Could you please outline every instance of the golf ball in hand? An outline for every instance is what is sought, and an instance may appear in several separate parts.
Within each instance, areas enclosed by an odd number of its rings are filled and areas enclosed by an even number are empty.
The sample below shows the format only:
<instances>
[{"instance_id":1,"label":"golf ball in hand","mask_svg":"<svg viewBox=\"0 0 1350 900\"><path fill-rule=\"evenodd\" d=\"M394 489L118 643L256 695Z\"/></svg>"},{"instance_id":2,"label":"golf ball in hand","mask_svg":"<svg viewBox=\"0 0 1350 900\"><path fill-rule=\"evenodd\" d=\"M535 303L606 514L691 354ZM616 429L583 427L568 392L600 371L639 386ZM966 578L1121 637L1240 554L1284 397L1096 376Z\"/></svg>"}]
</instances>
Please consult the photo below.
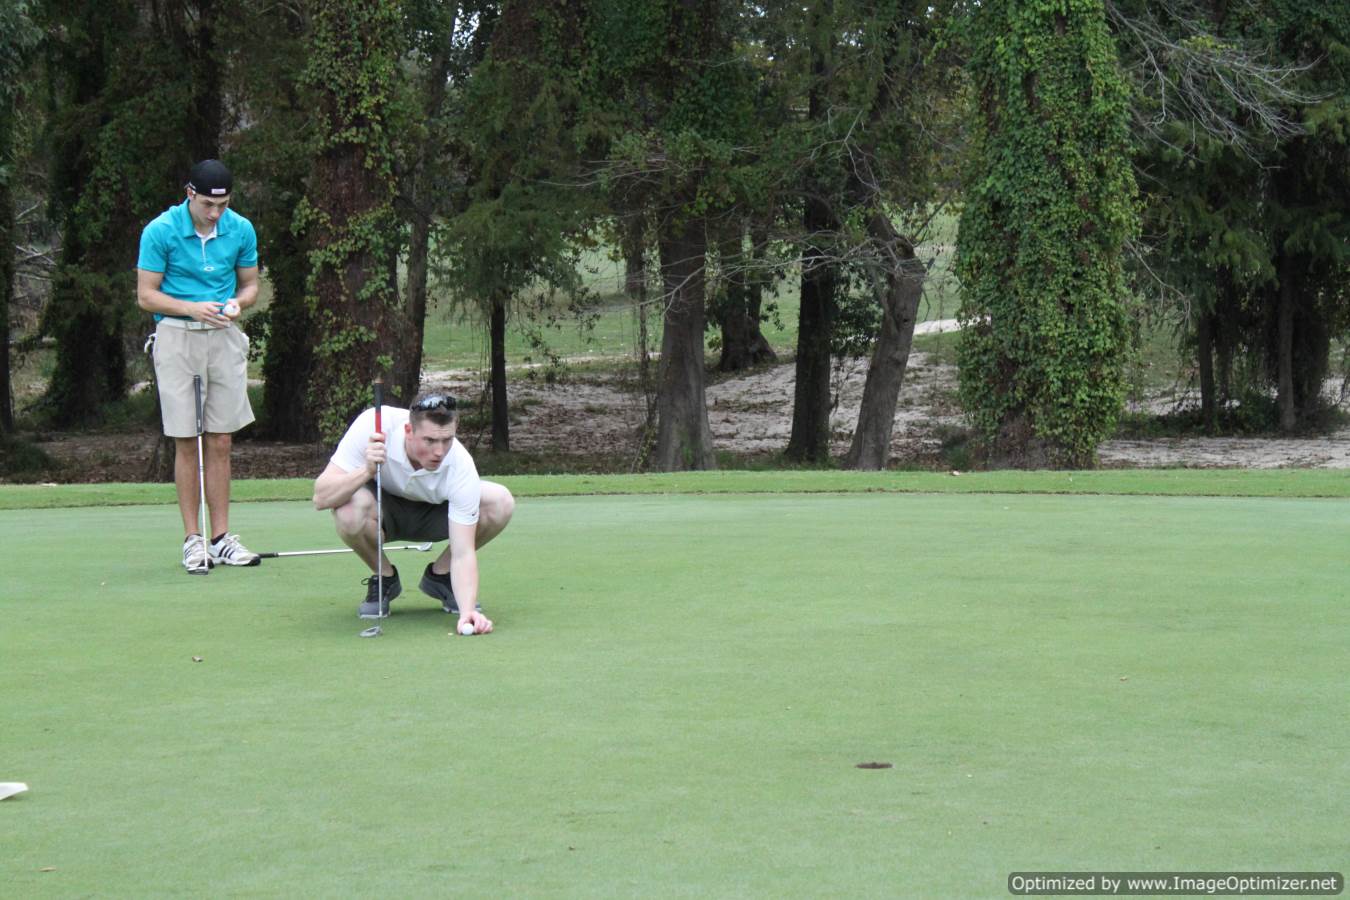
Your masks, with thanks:
<instances>
[{"instance_id":1,"label":"golf ball in hand","mask_svg":"<svg viewBox=\"0 0 1350 900\"><path fill-rule=\"evenodd\" d=\"M222 309L222 314L230 318L236 318L240 313L240 307L235 301L231 300L224 305Z\"/></svg>"},{"instance_id":2,"label":"golf ball in hand","mask_svg":"<svg viewBox=\"0 0 1350 900\"><path fill-rule=\"evenodd\" d=\"M458 630L460 635L467 636L475 634L475 627L472 623L467 622L460 624Z\"/></svg>"}]
</instances>

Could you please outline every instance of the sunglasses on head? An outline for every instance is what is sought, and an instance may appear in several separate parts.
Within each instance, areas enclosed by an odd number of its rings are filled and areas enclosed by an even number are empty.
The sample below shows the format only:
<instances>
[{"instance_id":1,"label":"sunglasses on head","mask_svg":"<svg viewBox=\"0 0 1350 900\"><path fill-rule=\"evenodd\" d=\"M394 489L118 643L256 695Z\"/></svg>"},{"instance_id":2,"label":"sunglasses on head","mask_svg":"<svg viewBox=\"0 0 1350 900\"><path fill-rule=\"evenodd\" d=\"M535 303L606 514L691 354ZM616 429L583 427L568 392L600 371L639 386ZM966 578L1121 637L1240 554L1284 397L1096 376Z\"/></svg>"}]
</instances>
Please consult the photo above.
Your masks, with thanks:
<instances>
[{"instance_id":1,"label":"sunglasses on head","mask_svg":"<svg viewBox=\"0 0 1350 900\"><path fill-rule=\"evenodd\" d=\"M411 408L417 411L426 412L441 409L453 412L456 408L456 399L452 396L440 394L433 394L415 402Z\"/></svg>"}]
</instances>

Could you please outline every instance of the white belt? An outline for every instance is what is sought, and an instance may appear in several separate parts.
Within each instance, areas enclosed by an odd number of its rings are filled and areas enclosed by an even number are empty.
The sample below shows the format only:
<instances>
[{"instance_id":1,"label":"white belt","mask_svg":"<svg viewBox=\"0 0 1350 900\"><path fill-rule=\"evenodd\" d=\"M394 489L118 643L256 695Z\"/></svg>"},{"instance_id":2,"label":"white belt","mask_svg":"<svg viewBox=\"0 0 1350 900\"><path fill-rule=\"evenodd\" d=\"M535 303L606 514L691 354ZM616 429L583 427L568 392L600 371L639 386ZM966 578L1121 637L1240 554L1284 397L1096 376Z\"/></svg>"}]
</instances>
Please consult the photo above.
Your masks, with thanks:
<instances>
[{"instance_id":1,"label":"white belt","mask_svg":"<svg viewBox=\"0 0 1350 900\"><path fill-rule=\"evenodd\" d=\"M222 330L213 325L189 319L181 319L166 317L160 320L159 324L192 331L207 331Z\"/></svg>"}]
</instances>

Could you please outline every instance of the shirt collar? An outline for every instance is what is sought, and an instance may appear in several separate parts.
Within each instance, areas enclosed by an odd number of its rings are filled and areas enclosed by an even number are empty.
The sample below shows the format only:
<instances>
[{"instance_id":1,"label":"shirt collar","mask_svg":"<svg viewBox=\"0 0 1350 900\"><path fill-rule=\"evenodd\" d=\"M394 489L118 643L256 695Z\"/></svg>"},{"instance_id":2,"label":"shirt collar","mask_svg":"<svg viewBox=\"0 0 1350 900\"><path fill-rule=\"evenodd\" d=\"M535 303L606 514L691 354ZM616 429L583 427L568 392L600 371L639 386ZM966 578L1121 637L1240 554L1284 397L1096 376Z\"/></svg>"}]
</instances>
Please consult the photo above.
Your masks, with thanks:
<instances>
[{"instance_id":1,"label":"shirt collar","mask_svg":"<svg viewBox=\"0 0 1350 900\"><path fill-rule=\"evenodd\" d=\"M188 207L190 201L186 199L181 203L177 205L174 213L177 218L179 233L186 237L199 237ZM230 210L226 208L225 212L217 222L212 233L207 237L217 237L229 232L229 218Z\"/></svg>"}]
</instances>

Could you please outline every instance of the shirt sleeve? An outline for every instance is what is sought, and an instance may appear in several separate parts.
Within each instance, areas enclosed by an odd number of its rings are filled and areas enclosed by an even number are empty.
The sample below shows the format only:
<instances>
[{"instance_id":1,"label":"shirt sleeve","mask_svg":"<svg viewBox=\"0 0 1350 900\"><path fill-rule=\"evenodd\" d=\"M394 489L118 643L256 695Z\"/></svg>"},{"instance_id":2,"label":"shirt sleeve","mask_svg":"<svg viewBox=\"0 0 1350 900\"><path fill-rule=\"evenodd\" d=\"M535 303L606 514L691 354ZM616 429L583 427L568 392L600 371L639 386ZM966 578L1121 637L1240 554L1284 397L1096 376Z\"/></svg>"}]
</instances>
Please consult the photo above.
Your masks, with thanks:
<instances>
[{"instance_id":1,"label":"shirt sleeve","mask_svg":"<svg viewBox=\"0 0 1350 900\"><path fill-rule=\"evenodd\" d=\"M163 273L167 271L167 254L160 230L153 222L144 228L141 235L137 265L139 269L152 272Z\"/></svg>"},{"instance_id":2,"label":"shirt sleeve","mask_svg":"<svg viewBox=\"0 0 1350 900\"><path fill-rule=\"evenodd\" d=\"M481 482L472 458L466 449L456 440L455 448L461 459L457 460L457 469L460 473L449 498L448 513L450 524L474 525L478 522L481 493Z\"/></svg>"},{"instance_id":3,"label":"shirt sleeve","mask_svg":"<svg viewBox=\"0 0 1350 900\"><path fill-rule=\"evenodd\" d=\"M236 263L236 268L250 268L258 265L257 239L255 229L251 222L245 219L242 223L244 227Z\"/></svg>"},{"instance_id":4,"label":"shirt sleeve","mask_svg":"<svg viewBox=\"0 0 1350 900\"><path fill-rule=\"evenodd\" d=\"M350 472L366 467L365 449L374 430L374 409L367 409L357 416L340 441L330 461L345 471Z\"/></svg>"}]
</instances>

